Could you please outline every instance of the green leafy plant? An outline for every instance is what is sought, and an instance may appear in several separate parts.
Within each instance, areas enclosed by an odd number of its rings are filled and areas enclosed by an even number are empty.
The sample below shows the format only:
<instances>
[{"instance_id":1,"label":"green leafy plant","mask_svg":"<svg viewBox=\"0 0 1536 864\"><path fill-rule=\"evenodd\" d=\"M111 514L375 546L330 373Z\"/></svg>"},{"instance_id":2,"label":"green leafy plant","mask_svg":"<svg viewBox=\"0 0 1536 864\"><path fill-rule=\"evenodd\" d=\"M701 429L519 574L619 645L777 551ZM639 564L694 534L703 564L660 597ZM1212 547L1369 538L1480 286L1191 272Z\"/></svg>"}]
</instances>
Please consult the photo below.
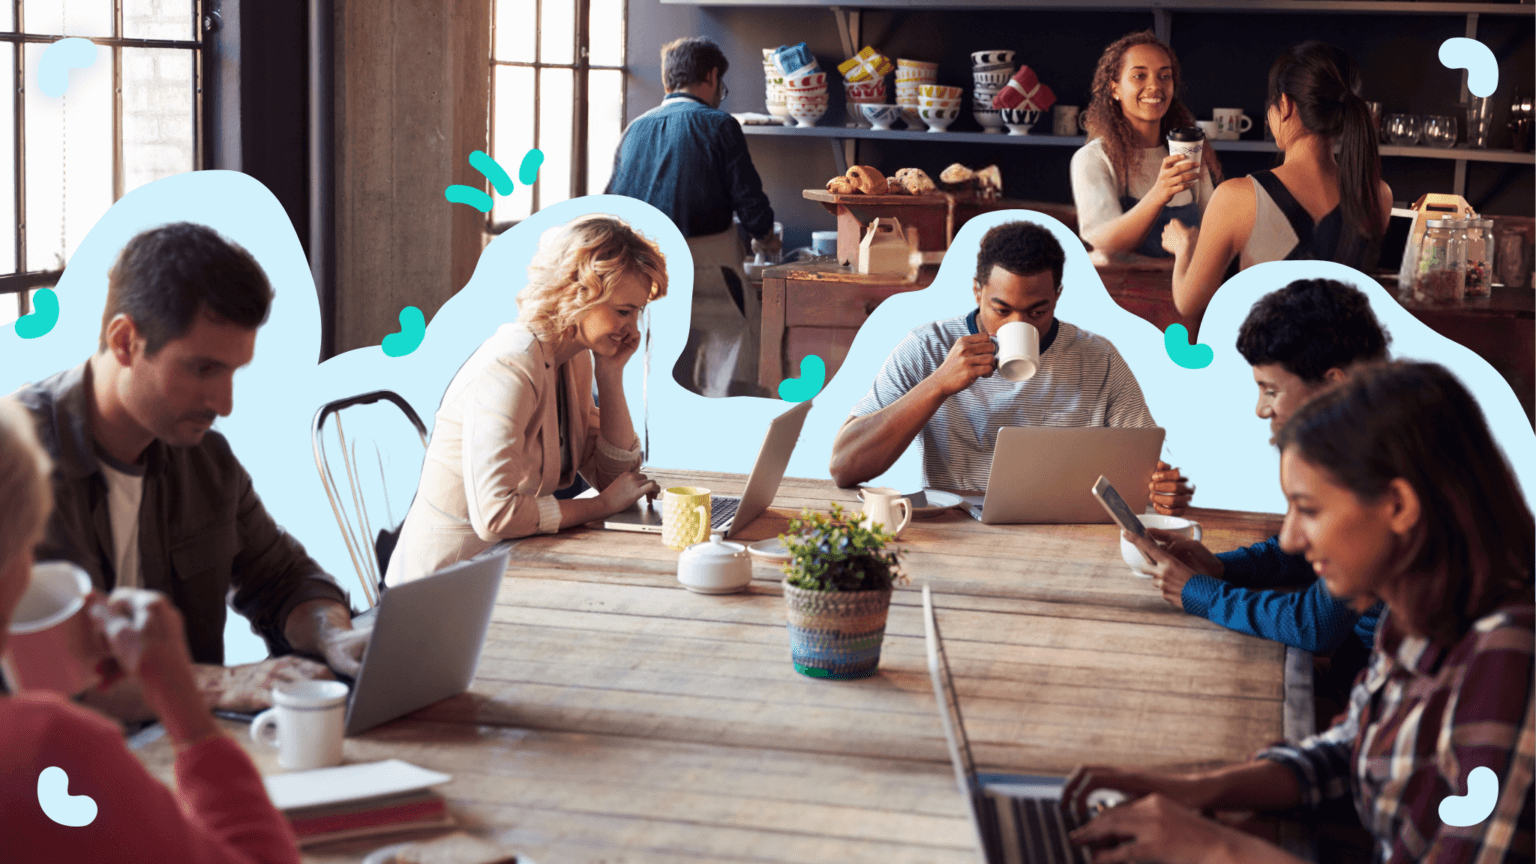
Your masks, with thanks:
<instances>
[{"instance_id":1,"label":"green leafy plant","mask_svg":"<svg viewBox=\"0 0 1536 864\"><path fill-rule=\"evenodd\" d=\"M845 511L841 505L834 502L829 515L805 509L799 518L790 519L788 533L779 537L793 558L783 568L787 583L803 590L834 592L840 591L889 590L897 582L906 580L898 570L899 551L885 548L895 537L879 528L867 528L861 524L862 514Z\"/></svg>"}]
</instances>

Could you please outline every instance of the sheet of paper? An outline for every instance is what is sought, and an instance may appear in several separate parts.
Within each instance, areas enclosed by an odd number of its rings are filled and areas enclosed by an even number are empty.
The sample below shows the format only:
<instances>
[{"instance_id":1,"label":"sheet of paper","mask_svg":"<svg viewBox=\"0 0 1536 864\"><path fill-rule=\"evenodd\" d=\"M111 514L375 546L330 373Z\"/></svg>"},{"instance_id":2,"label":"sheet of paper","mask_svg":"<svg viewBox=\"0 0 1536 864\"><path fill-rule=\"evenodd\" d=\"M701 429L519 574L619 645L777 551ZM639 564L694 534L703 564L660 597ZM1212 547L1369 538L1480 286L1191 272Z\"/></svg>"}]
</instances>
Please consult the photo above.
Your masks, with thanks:
<instances>
[{"instance_id":1,"label":"sheet of paper","mask_svg":"<svg viewBox=\"0 0 1536 864\"><path fill-rule=\"evenodd\" d=\"M278 774L264 778L264 785L275 806L281 810L327 805L419 790L452 781L451 775L425 769L400 760L356 764Z\"/></svg>"}]
</instances>

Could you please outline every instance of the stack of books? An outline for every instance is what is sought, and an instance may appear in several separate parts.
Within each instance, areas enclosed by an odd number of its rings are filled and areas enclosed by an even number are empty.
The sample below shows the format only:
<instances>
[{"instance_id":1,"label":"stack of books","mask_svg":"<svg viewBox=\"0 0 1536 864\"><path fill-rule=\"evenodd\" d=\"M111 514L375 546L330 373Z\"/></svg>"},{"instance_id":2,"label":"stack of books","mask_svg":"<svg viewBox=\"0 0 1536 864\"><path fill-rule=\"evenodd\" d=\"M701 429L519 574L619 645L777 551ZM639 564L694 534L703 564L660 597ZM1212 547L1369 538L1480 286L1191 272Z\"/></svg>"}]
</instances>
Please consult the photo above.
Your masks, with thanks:
<instances>
[{"instance_id":1,"label":"stack of books","mask_svg":"<svg viewBox=\"0 0 1536 864\"><path fill-rule=\"evenodd\" d=\"M397 759L274 775L263 780L270 798L291 824L301 847L338 840L450 826L455 823L442 798L429 788L452 780L451 775L430 771Z\"/></svg>"}]
</instances>

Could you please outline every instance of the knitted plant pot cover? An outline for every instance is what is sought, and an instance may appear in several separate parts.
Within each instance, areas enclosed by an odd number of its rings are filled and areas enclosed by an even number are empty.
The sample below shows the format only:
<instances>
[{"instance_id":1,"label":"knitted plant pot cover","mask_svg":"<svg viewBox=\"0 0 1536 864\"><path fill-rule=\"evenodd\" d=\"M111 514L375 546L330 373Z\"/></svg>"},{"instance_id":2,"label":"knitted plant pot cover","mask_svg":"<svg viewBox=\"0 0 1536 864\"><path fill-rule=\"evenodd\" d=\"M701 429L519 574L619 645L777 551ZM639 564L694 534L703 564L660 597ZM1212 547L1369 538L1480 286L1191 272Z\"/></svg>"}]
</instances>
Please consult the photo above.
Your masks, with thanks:
<instances>
[{"instance_id":1,"label":"knitted plant pot cover","mask_svg":"<svg viewBox=\"0 0 1536 864\"><path fill-rule=\"evenodd\" d=\"M804 590L785 583L783 587L793 663L797 672L812 677L845 680L868 677L876 673L892 593L892 589L849 592L832 592Z\"/></svg>"}]
</instances>

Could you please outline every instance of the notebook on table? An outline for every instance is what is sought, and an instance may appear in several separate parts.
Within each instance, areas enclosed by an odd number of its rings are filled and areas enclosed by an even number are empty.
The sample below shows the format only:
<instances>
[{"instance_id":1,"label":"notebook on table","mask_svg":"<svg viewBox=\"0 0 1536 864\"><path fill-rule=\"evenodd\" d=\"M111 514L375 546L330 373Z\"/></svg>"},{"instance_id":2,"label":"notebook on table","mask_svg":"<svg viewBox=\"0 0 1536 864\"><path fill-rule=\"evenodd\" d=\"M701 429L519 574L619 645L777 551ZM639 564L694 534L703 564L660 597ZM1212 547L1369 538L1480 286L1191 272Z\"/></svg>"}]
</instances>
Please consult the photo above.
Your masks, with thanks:
<instances>
[{"instance_id":1,"label":"notebook on table","mask_svg":"<svg viewBox=\"0 0 1536 864\"><path fill-rule=\"evenodd\" d=\"M389 760L278 774L263 779L269 797L290 823L301 847L338 840L454 825L443 799L429 788L452 780L452 776L396 760Z\"/></svg>"},{"instance_id":2,"label":"notebook on table","mask_svg":"<svg viewBox=\"0 0 1536 864\"><path fill-rule=\"evenodd\" d=\"M1026 775L978 774L975 768L958 701L939 632L929 587L924 585L923 602L928 664L950 755L961 792L965 796L981 850L982 864L1090 864L1089 849L1071 844L1067 834L1079 824L1059 807L1064 778Z\"/></svg>"},{"instance_id":3,"label":"notebook on table","mask_svg":"<svg viewBox=\"0 0 1536 864\"><path fill-rule=\"evenodd\" d=\"M712 531L722 532L726 538L731 538L749 525L771 505L788 465L812 402L808 400L797 404L771 422L757 456L741 497L712 495L710 509ZM661 534L662 530L662 505L660 499L652 502L642 498L634 505L595 524L606 529L632 531Z\"/></svg>"}]
</instances>

